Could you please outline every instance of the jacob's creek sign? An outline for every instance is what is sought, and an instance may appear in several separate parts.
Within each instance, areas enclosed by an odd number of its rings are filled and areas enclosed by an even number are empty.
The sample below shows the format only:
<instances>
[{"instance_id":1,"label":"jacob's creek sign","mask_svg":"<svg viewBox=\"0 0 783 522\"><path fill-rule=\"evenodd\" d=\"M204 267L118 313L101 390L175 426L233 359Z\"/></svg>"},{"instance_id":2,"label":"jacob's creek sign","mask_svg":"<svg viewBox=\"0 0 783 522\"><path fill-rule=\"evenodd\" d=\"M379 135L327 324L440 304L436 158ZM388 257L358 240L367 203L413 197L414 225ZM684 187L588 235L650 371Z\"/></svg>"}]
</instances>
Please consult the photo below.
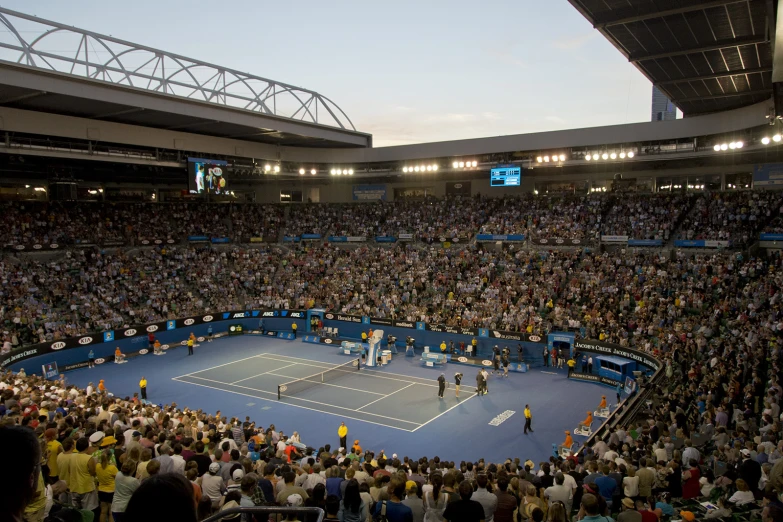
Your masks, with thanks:
<instances>
[{"instance_id":1,"label":"jacob's creek sign","mask_svg":"<svg viewBox=\"0 0 783 522\"><path fill-rule=\"evenodd\" d=\"M576 351L607 354L637 361L653 370L657 370L661 368L661 362L649 354L633 349L614 344L595 341L576 340L574 347Z\"/></svg>"}]
</instances>

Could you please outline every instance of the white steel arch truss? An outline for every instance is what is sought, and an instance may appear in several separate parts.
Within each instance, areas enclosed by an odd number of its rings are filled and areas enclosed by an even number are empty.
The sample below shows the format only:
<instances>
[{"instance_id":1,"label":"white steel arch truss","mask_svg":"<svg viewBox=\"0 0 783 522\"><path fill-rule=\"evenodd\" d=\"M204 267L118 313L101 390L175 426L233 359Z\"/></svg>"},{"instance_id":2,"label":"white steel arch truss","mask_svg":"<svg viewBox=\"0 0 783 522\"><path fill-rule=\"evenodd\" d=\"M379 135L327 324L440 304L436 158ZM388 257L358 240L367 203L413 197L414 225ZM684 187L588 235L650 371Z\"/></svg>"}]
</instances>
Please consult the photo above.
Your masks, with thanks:
<instances>
[{"instance_id":1,"label":"white steel arch truss","mask_svg":"<svg viewBox=\"0 0 783 522\"><path fill-rule=\"evenodd\" d=\"M161 93L178 96L300 121L355 131L355 127L345 112L331 100L317 92L125 41L119 39L32 16L0 7L0 61L8 62Z\"/></svg>"}]
</instances>

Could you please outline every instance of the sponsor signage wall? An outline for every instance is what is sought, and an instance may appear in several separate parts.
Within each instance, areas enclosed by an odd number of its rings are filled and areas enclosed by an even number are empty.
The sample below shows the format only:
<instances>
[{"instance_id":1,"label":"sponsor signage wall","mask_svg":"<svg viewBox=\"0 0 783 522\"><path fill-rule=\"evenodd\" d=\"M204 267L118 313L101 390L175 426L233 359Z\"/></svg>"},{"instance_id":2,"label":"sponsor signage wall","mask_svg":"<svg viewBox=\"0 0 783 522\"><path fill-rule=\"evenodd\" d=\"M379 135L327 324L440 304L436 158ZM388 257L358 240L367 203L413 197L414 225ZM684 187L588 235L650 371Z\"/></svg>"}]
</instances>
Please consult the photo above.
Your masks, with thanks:
<instances>
[{"instance_id":1,"label":"sponsor signage wall","mask_svg":"<svg viewBox=\"0 0 783 522\"><path fill-rule=\"evenodd\" d=\"M376 236L374 240L378 243L393 243L397 241L397 238L389 236Z\"/></svg>"},{"instance_id":2,"label":"sponsor signage wall","mask_svg":"<svg viewBox=\"0 0 783 522\"><path fill-rule=\"evenodd\" d=\"M778 186L783 186L783 163L775 163L773 164L759 164L754 166L753 177L753 187Z\"/></svg>"},{"instance_id":3,"label":"sponsor signage wall","mask_svg":"<svg viewBox=\"0 0 783 522\"><path fill-rule=\"evenodd\" d=\"M762 241L783 241L783 234L767 233L763 233L762 235L761 233L759 239Z\"/></svg>"},{"instance_id":4,"label":"sponsor signage wall","mask_svg":"<svg viewBox=\"0 0 783 522\"><path fill-rule=\"evenodd\" d=\"M139 241L141 245L147 246L151 245L174 244L177 242L173 239L148 238L146 238Z\"/></svg>"},{"instance_id":5,"label":"sponsor signage wall","mask_svg":"<svg viewBox=\"0 0 783 522\"><path fill-rule=\"evenodd\" d=\"M65 352L75 348L83 348L90 347L96 351L108 344L112 345L104 357L108 357L113 351L115 345L122 345L123 341L130 341L134 344L142 344L146 347L148 333L152 333L163 342L163 333L182 328L192 328L202 326L205 334L208 324L215 322L232 321L252 319L256 326L258 318L283 319L285 323L279 324L280 329L290 329L291 320L298 320L299 328L303 328L306 311L302 310L258 310L248 311L238 310L185 318L131 327L117 330L95 333L48 343L41 343L27 347L17 349L0 356L0 367L5 367L33 357L55 353ZM61 366L71 361L65 361ZM250 323L244 327L249 328Z\"/></svg>"},{"instance_id":6,"label":"sponsor signage wall","mask_svg":"<svg viewBox=\"0 0 783 522\"><path fill-rule=\"evenodd\" d=\"M675 240L673 244L677 247L692 248L692 247L703 248L726 248L730 246L730 241L706 240Z\"/></svg>"},{"instance_id":7,"label":"sponsor signage wall","mask_svg":"<svg viewBox=\"0 0 783 522\"><path fill-rule=\"evenodd\" d=\"M398 236L399 241L413 241L414 239L413 234L409 233L399 233Z\"/></svg>"},{"instance_id":8,"label":"sponsor signage wall","mask_svg":"<svg viewBox=\"0 0 783 522\"><path fill-rule=\"evenodd\" d=\"M483 234L479 234L475 237L477 241L494 241L521 242L525 239L524 235L520 234L501 235Z\"/></svg>"},{"instance_id":9,"label":"sponsor signage wall","mask_svg":"<svg viewBox=\"0 0 783 522\"><path fill-rule=\"evenodd\" d=\"M447 182L445 187L445 191L446 195L471 196L471 181L464 181L462 182Z\"/></svg>"},{"instance_id":10,"label":"sponsor signage wall","mask_svg":"<svg viewBox=\"0 0 783 522\"><path fill-rule=\"evenodd\" d=\"M353 201L381 201L386 200L386 185L353 185Z\"/></svg>"},{"instance_id":11,"label":"sponsor signage wall","mask_svg":"<svg viewBox=\"0 0 783 522\"><path fill-rule=\"evenodd\" d=\"M578 352L600 353L601 354L612 355L636 361L656 371L661 368L662 363L651 355L645 352L611 343L591 340L576 340L574 343L574 349Z\"/></svg>"},{"instance_id":12,"label":"sponsor signage wall","mask_svg":"<svg viewBox=\"0 0 783 522\"><path fill-rule=\"evenodd\" d=\"M205 236L188 236L188 241L191 242L208 242L210 241L209 237Z\"/></svg>"},{"instance_id":13,"label":"sponsor signage wall","mask_svg":"<svg viewBox=\"0 0 783 522\"><path fill-rule=\"evenodd\" d=\"M586 240L577 239L559 238L536 238L530 240L532 244L538 245L549 246L580 246L589 242Z\"/></svg>"},{"instance_id":14,"label":"sponsor signage wall","mask_svg":"<svg viewBox=\"0 0 783 522\"><path fill-rule=\"evenodd\" d=\"M627 243L629 239L628 235L622 236L624 235L601 235L601 241L605 243Z\"/></svg>"},{"instance_id":15,"label":"sponsor signage wall","mask_svg":"<svg viewBox=\"0 0 783 522\"><path fill-rule=\"evenodd\" d=\"M609 386L615 388L621 381L593 374L589 374L583 373L572 372L569 376L570 379L587 381L601 384Z\"/></svg>"},{"instance_id":16,"label":"sponsor signage wall","mask_svg":"<svg viewBox=\"0 0 783 522\"><path fill-rule=\"evenodd\" d=\"M8 245L6 246L9 250L21 252L26 251L43 251L56 250L60 249L65 248L65 245L54 243L35 243L33 244L28 244Z\"/></svg>"},{"instance_id":17,"label":"sponsor signage wall","mask_svg":"<svg viewBox=\"0 0 783 522\"><path fill-rule=\"evenodd\" d=\"M301 234L301 236L300 236L302 240L319 240L323 237L322 236L321 234Z\"/></svg>"}]
</instances>

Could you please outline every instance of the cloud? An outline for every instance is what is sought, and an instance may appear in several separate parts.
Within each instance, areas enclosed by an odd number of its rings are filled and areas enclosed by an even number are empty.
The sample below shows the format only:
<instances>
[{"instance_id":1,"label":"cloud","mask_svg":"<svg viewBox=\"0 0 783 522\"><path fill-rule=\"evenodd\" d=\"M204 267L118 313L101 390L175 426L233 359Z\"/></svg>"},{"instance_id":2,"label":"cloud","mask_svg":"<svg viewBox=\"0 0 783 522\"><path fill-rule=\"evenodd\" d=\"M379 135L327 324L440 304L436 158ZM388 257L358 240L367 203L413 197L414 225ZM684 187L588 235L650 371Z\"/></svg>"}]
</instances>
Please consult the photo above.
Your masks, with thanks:
<instances>
[{"instance_id":1,"label":"cloud","mask_svg":"<svg viewBox=\"0 0 783 522\"><path fill-rule=\"evenodd\" d=\"M563 50L575 50L582 47L599 34L597 30L591 30L591 31L573 36L572 38L560 40L557 41L553 44L555 48Z\"/></svg>"}]
</instances>

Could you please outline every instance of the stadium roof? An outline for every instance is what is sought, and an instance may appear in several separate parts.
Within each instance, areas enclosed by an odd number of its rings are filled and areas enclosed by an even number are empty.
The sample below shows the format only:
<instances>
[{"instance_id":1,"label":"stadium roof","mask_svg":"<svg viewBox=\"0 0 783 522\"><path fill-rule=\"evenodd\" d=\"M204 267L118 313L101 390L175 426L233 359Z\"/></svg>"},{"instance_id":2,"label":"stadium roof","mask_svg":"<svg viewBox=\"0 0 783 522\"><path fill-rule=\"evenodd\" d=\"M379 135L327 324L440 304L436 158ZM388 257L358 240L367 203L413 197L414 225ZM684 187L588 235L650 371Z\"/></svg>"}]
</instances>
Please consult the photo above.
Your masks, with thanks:
<instances>
[{"instance_id":1,"label":"stadium roof","mask_svg":"<svg viewBox=\"0 0 783 522\"><path fill-rule=\"evenodd\" d=\"M328 98L314 91L54 22L0 8L0 61L0 106L59 114L278 145L298 147L370 147L371 135L357 131L344 111Z\"/></svg>"},{"instance_id":2,"label":"stadium roof","mask_svg":"<svg viewBox=\"0 0 783 522\"><path fill-rule=\"evenodd\" d=\"M568 1L655 85L669 97L686 116L738 108L769 99L773 92L772 74L773 62L772 43L775 33L774 1L768 0L579 0Z\"/></svg>"}]
</instances>

